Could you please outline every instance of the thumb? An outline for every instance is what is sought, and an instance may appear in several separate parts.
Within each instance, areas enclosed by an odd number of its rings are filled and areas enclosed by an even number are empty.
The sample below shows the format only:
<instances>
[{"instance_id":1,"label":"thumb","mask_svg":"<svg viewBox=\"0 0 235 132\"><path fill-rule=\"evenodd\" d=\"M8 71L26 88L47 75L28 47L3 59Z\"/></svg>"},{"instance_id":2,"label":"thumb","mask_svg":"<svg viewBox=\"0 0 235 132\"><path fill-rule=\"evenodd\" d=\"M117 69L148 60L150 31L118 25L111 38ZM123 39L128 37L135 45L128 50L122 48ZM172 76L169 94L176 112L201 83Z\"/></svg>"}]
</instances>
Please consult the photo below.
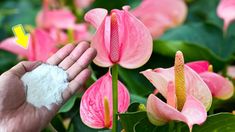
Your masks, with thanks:
<instances>
[{"instance_id":1,"label":"thumb","mask_svg":"<svg viewBox=\"0 0 235 132\"><path fill-rule=\"evenodd\" d=\"M32 61L34 62L27 61L23 61L19 63L13 67L7 72L9 72L19 77L19 78L25 74L27 72L31 71L41 64L43 63L39 61Z\"/></svg>"}]
</instances>

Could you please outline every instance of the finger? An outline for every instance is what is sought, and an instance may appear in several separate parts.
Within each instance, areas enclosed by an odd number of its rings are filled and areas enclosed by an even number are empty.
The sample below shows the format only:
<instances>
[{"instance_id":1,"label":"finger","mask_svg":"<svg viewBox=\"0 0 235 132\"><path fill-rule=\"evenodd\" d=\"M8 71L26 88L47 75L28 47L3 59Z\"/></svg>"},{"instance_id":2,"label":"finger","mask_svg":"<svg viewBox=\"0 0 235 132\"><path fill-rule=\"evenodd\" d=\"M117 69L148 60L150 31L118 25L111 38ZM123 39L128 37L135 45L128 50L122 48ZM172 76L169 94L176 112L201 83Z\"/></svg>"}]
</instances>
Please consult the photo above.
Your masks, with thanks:
<instances>
[{"instance_id":1,"label":"finger","mask_svg":"<svg viewBox=\"0 0 235 132\"><path fill-rule=\"evenodd\" d=\"M27 72L31 71L41 64L42 64L42 62L36 61L32 62L28 61L23 61L19 63L13 67L7 72L9 72L19 77L19 78L25 74Z\"/></svg>"},{"instance_id":2,"label":"finger","mask_svg":"<svg viewBox=\"0 0 235 132\"><path fill-rule=\"evenodd\" d=\"M64 91L62 96L63 96L65 102L67 100L72 96L81 88L82 88L85 83L90 76L91 74L90 70L88 69L89 68L85 69L72 80L69 84L68 88Z\"/></svg>"},{"instance_id":3,"label":"finger","mask_svg":"<svg viewBox=\"0 0 235 132\"><path fill-rule=\"evenodd\" d=\"M81 71L88 67L89 63L95 58L96 54L96 50L94 48L91 48L87 49L81 57L70 67L67 71L69 77L68 78L69 81L74 79Z\"/></svg>"},{"instance_id":4,"label":"finger","mask_svg":"<svg viewBox=\"0 0 235 132\"><path fill-rule=\"evenodd\" d=\"M76 47L71 53L71 54L66 57L59 65L59 67L64 68L62 69L66 70L76 62L80 57L89 47L89 43L84 41L84 42L79 43Z\"/></svg>"},{"instance_id":5,"label":"finger","mask_svg":"<svg viewBox=\"0 0 235 132\"><path fill-rule=\"evenodd\" d=\"M47 60L47 64L48 63L52 65L58 65L63 59L64 61L64 58L68 56L72 51L74 49L74 45L72 44L68 44L62 48L53 55Z\"/></svg>"}]
</instances>

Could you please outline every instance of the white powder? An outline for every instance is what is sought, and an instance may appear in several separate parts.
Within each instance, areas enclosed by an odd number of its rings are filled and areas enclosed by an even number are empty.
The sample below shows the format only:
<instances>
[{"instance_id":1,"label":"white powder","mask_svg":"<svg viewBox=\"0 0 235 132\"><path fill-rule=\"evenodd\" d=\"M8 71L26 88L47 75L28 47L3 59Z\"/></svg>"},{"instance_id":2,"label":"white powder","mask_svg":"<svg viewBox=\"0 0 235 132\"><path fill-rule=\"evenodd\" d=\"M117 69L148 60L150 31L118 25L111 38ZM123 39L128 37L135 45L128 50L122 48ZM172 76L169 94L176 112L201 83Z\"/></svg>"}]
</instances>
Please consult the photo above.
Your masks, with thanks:
<instances>
[{"instance_id":1,"label":"white powder","mask_svg":"<svg viewBox=\"0 0 235 132\"><path fill-rule=\"evenodd\" d=\"M22 80L24 85L27 98L27 102L28 102L35 106L39 108L43 106L48 107L46 108L51 109L52 102L57 104L62 103L63 99L62 97L62 93L68 86L68 82L67 80L68 76L66 72L62 69L56 66L54 66L46 64L42 64L32 71L24 74L21 79Z\"/></svg>"}]
</instances>

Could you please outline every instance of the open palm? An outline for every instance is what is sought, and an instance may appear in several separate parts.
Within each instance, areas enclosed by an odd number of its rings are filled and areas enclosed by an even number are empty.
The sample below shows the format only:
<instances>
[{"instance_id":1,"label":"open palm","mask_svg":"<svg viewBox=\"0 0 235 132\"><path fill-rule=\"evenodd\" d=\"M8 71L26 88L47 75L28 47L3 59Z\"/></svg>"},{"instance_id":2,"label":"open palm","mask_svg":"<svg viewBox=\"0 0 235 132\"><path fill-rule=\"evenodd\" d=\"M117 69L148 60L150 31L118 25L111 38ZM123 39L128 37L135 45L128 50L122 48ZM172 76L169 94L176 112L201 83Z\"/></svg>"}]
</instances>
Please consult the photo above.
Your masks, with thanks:
<instances>
[{"instance_id":1,"label":"open palm","mask_svg":"<svg viewBox=\"0 0 235 132\"><path fill-rule=\"evenodd\" d=\"M0 132L5 131L22 131L26 132L31 131L39 131L45 127L50 121L59 109L62 104L58 105L54 104L52 110L48 110L46 107L36 108L31 104L26 102L26 95L24 89L23 83L20 79L23 74L34 69L42 62L33 62L25 61L18 64L0 76ZM92 48L90 48L88 42L81 42L76 47L70 43L61 49L47 60L47 63L58 66L64 69L68 73L69 87L63 92L63 96L64 102L70 98L73 94L81 88L87 79L90 75L90 71L87 68L89 64L96 55L96 51Z\"/></svg>"}]
</instances>

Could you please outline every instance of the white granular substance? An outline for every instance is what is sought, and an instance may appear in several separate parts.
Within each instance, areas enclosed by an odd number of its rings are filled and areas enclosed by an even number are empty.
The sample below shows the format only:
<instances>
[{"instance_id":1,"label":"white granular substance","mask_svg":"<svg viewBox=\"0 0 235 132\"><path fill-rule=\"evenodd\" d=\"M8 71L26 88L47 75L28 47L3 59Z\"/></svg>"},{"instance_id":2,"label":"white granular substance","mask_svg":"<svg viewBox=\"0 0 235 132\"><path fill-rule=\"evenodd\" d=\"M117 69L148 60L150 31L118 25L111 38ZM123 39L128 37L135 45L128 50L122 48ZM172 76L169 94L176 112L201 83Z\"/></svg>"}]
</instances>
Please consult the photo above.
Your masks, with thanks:
<instances>
[{"instance_id":1,"label":"white granular substance","mask_svg":"<svg viewBox=\"0 0 235 132\"><path fill-rule=\"evenodd\" d=\"M51 109L52 105L52 103L58 104L62 103L63 99L62 97L62 93L68 86L68 82L67 80L68 76L66 72L62 69L56 66L46 64L42 64L30 72L25 73L22 77L21 80L22 80L24 85L27 98L27 102L28 102L35 106L39 108L43 106L48 107L46 108Z\"/></svg>"}]
</instances>

